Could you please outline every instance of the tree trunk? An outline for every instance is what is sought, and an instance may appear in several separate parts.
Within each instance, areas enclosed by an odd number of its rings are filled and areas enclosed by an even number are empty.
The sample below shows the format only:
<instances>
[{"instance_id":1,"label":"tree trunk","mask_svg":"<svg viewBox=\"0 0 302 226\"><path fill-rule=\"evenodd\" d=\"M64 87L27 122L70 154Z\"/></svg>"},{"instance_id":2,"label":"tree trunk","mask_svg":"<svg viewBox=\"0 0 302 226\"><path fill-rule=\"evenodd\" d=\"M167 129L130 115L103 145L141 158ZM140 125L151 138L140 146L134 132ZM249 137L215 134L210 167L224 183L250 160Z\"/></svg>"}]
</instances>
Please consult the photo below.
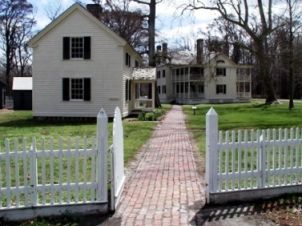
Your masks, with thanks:
<instances>
[{"instance_id":1,"label":"tree trunk","mask_svg":"<svg viewBox=\"0 0 302 226\"><path fill-rule=\"evenodd\" d=\"M290 18L289 24L290 28L289 26L290 31L289 38L289 109L290 111L293 107L294 109L294 100L293 102L294 94L294 79L293 62L294 58L293 53L293 43L294 39L293 30L293 14L292 9L293 6L291 0L288 1L289 9L289 20Z\"/></svg>"},{"instance_id":2,"label":"tree trunk","mask_svg":"<svg viewBox=\"0 0 302 226\"><path fill-rule=\"evenodd\" d=\"M149 6L149 11L150 9L148 20L148 31L149 41L148 45L149 51L148 57L149 55L149 66L154 66L156 65L155 58L155 27L156 9L156 0L151 0Z\"/></svg>"},{"instance_id":3,"label":"tree trunk","mask_svg":"<svg viewBox=\"0 0 302 226\"><path fill-rule=\"evenodd\" d=\"M270 60L268 55L267 57L268 51L266 51L265 44L263 44L263 40L260 40L254 44L256 44L257 51L257 55L259 67L260 78L262 78L262 82L264 86L266 95L266 99L265 104L271 104L278 100L277 99L274 85L273 84L273 76L271 75L270 66Z\"/></svg>"}]
</instances>

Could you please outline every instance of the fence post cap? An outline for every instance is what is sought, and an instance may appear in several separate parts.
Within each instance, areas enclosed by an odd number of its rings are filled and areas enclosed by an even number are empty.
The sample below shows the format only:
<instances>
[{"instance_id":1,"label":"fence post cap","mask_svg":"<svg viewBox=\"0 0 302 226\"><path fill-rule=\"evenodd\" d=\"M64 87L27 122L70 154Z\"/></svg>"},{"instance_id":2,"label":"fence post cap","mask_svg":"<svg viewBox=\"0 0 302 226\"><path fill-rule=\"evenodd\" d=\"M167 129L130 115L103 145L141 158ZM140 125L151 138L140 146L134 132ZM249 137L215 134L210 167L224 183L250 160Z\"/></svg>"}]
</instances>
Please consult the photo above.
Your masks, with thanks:
<instances>
[{"instance_id":1,"label":"fence post cap","mask_svg":"<svg viewBox=\"0 0 302 226\"><path fill-rule=\"evenodd\" d=\"M107 115L104 109L102 107L98 113L97 118L106 117L107 117Z\"/></svg>"},{"instance_id":2,"label":"fence post cap","mask_svg":"<svg viewBox=\"0 0 302 226\"><path fill-rule=\"evenodd\" d=\"M217 116L217 113L213 107L211 107L209 111L208 111L206 115L208 116L213 115Z\"/></svg>"}]
</instances>

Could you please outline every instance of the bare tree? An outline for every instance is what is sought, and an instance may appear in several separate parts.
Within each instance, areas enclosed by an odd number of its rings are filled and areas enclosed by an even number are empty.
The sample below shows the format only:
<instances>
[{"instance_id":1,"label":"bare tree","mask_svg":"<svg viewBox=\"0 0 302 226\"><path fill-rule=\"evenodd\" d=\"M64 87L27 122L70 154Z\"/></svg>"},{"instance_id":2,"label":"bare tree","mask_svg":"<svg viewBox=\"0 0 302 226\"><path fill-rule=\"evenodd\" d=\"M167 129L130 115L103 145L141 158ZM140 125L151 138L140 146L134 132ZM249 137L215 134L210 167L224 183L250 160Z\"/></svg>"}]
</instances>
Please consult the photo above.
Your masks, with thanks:
<instances>
[{"instance_id":1,"label":"bare tree","mask_svg":"<svg viewBox=\"0 0 302 226\"><path fill-rule=\"evenodd\" d=\"M155 29L156 9L156 5L162 2L164 0L131 0L134 2L148 6L149 10L149 14L147 15L148 19L148 50L149 62L149 66L154 66L156 65L155 54Z\"/></svg>"},{"instance_id":2,"label":"bare tree","mask_svg":"<svg viewBox=\"0 0 302 226\"><path fill-rule=\"evenodd\" d=\"M44 8L45 13L48 18L52 21L55 19L61 14L63 10L62 1L58 0L54 0L49 4L48 5L48 6Z\"/></svg>"},{"instance_id":3,"label":"bare tree","mask_svg":"<svg viewBox=\"0 0 302 226\"><path fill-rule=\"evenodd\" d=\"M28 76L28 70L26 70L29 66L30 61L31 57L32 56L31 51L28 47L27 43L32 35L32 29L35 23L34 19L32 19L22 24L19 28L16 33L15 41L16 43L15 64L15 68L19 76L23 77L24 76Z\"/></svg>"},{"instance_id":4,"label":"bare tree","mask_svg":"<svg viewBox=\"0 0 302 226\"><path fill-rule=\"evenodd\" d=\"M2 49L4 53L5 57L5 74L7 86L8 93L12 92L11 91L11 71L14 65L14 60L17 48L18 48L18 44L16 39L20 30L22 28L22 24L25 24L33 20L33 6L26 0L2 0L0 3L0 36L2 44Z\"/></svg>"},{"instance_id":5,"label":"bare tree","mask_svg":"<svg viewBox=\"0 0 302 226\"><path fill-rule=\"evenodd\" d=\"M190 4L186 5L185 9L194 10L204 9L217 11L223 19L234 24L239 28L245 31L253 41L253 50L259 65L259 74L266 91L266 103L269 104L277 100L276 94L272 80L270 56L267 54L268 46L268 36L275 31L278 27L273 24L272 0L256 0L256 7L252 7L257 10L256 14L252 13L252 9L251 2L244 0L213 0L210 5L206 5L200 1L192 0Z\"/></svg>"},{"instance_id":6,"label":"bare tree","mask_svg":"<svg viewBox=\"0 0 302 226\"><path fill-rule=\"evenodd\" d=\"M122 37L134 48L141 53L145 53L147 48L148 31L148 27L146 17L140 10L131 11L129 8L129 0L123 0L123 2L119 4L115 2L107 1L107 3L103 5L103 11L101 15L101 19L103 23Z\"/></svg>"},{"instance_id":7,"label":"bare tree","mask_svg":"<svg viewBox=\"0 0 302 226\"><path fill-rule=\"evenodd\" d=\"M287 6L288 12L288 23L289 43L288 42L289 56L288 69L289 77L289 109L295 108L294 107L294 101L293 103L295 89L294 82L295 84L294 71L294 38L295 28L297 28L297 25L301 25L300 24L296 22L300 19L299 16L301 13L301 5L302 1L300 0L285 0Z\"/></svg>"}]
</instances>

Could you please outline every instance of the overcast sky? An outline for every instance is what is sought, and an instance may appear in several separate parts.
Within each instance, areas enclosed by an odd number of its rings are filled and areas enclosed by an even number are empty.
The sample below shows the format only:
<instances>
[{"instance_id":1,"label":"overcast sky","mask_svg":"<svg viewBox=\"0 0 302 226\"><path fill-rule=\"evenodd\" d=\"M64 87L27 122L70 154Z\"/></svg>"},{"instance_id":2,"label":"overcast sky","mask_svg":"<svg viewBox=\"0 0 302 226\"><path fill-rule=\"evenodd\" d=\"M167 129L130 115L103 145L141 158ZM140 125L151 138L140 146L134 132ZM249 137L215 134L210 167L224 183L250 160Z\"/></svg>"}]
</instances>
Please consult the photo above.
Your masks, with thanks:
<instances>
[{"instance_id":1,"label":"overcast sky","mask_svg":"<svg viewBox=\"0 0 302 226\"><path fill-rule=\"evenodd\" d=\"M194 13L186 13L185 15L181 15L181 10L180 5L187 1L185 0L179 0L175 1L165 1L157 5L157 18L156 22L157 38L157 42L166 41L171 45L175 44L176 40L183 38L183 37L191 42L196 39L199 38L197 33L201 30L205 31L208 24L218 15L213 12L209 11L198 11ZM51 7L52 4L58 4L58 0L29 0L34 6L37 23L36 29L40 30L46 26L50 21L46 14L45 9ZM61 0L62 8L65 10L74 3L74 0ZM130 6L136 8L140 8L143 10L148 10L142 5L134 4ZM87 3L91 3L93 1L85 0L81 2Z\"/></svg>"}]
</instances>

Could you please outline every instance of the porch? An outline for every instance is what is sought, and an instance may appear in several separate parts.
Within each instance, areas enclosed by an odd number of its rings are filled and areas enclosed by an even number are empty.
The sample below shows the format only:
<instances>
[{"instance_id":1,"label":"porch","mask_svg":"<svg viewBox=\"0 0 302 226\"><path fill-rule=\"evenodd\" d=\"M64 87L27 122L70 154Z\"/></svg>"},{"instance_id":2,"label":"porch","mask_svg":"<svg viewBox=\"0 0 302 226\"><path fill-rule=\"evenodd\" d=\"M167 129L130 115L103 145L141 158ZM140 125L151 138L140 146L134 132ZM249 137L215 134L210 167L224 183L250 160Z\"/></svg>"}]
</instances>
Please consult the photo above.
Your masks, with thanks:
<instances>
[{"instance_id":1,"label":"porch","mask_svg":"<svg viewBox=\"0 0 302 226\"><path fill-rule=\"evenodd\" d=\"M152 111L155 107L155 95L156 81L155 77L156 73L156 69L154 68L135 68L132 75L132 79L131 84L132 82L131 91L133 97L134 97L132 109L132 112L148 111Z\"/></svg>"}]
</instances>

